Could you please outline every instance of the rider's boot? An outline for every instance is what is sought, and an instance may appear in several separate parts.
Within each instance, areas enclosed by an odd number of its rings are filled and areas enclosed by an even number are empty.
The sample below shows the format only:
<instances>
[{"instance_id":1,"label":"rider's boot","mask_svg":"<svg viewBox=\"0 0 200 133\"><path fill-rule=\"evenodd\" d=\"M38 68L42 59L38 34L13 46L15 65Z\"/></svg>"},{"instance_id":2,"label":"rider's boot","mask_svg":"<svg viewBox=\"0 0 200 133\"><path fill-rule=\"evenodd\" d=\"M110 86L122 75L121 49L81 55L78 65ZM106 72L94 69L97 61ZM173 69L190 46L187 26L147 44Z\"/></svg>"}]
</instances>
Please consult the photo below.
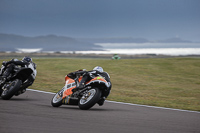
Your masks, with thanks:
<instances>
[{"instance_id":1,"label":"rider's boot","mask_svg":"<svg viewBox=\"0 0 200 133\"><path fill-rule=\"evenodd\" d=\"M21 90L21 94L26 92L26 88Z\"/></svg>"},{"instance_id":2,"label":"rider's boot","mask_svg":"<svg viewBox=\"0 0 200 133\"><path fill-rule=\"evenodd\" d=\"M85 86L85 82L87 81L88 77L87 75L84 75L81 80L79 86L73 89L72 88L72 92L73 92L83 89Z\"/></svg>"},{"instance_id":3,"label":"rider's boot","mask_svg":"<svg viewBox=\"0 0 200 133\"><path fill-rule=\"evenodd\" d=\"M15 96L17 96L21 94L26 92L26 88L25 88L21 90L16 93Z\"/></svg>"},{"instance_id":4,"label":"rider's boot","mask_svg":"<svg viewBox=\"0 0 200 133\"><path fill-rule=\"evenodd\" d=\"M97 103L100 105L98 106L102 106L103 105L106 98L104 97L102 97Z\"/></svg>"}]
</instances>

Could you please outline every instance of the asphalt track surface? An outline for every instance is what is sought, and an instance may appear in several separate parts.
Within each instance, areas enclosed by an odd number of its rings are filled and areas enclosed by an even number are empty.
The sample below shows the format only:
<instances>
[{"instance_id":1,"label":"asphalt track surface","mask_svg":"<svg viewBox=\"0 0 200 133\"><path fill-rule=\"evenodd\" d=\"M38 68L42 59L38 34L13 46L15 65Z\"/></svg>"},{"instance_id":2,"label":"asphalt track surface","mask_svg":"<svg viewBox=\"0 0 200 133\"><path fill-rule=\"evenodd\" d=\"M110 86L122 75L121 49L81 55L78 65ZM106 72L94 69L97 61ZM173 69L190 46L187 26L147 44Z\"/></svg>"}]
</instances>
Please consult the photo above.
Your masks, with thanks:
<instances>
[{"instance_id":1,"label":"asphalt track surface","mask_svg":"<svg viewBox=\"0 0 200 133\"><path fill-rule=\"evenodd\" d=\"M173 110L169 109L148 107L110 102L107 101L103 106L96 105L89 110L81 110L76 106L72 106L64 105L58 108L52 107L50 103L53 96L53 94L32 91L28 90L26 93L17 97L14 97L10 100L4 100L0 99L0 133L67 133L200 133L200 112L193 112L181 110Z\"/></svg>"}]
</instances>

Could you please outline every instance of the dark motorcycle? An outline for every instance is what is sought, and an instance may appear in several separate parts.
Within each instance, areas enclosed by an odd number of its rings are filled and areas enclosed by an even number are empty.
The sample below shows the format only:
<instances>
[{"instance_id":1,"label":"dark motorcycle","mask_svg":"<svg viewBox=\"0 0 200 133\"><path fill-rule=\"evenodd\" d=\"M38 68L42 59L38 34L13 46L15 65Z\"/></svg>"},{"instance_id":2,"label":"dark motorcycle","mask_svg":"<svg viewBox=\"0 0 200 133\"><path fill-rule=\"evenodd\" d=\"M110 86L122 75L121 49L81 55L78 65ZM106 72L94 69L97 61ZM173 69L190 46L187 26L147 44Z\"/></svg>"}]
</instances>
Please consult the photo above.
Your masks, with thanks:
<instances>
[{"instance_id":1,"label":"dark motorcycle","mask_svg":"<svg viewBox=\"0 0 200 133\"><path fill-rule=\"evenodd\" d=\"M9 80L4 83L0 85L0 94L2 99L7 100L11 99L14 95L19 95L23 88L24 90L24 87L23 86L26 81L31 75L33 73L33 69L34 70L32 65L30 65L26 68L21 68L17 67L14 69L14 73L12 73L11 78L10 76ZM2 65L0 73L0 75L2 75L5 67L6 66Z\"/></svg>"}]
</instances>

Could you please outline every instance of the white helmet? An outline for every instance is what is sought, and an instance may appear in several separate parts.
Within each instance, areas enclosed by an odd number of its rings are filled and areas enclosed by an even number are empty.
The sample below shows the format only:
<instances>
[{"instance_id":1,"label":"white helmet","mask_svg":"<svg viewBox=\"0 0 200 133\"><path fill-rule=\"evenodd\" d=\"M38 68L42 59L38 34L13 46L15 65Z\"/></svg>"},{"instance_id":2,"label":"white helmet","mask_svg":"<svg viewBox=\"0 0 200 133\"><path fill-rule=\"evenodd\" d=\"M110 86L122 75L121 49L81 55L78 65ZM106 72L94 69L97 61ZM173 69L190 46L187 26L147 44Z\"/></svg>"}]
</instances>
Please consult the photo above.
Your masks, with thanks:
<instances>
[{"instance_id":1,"label":"white helmet","mask_svg":"<svg viewBox=\"0 0 200 133\"><path fill-rule=\"evenodd\" d=\"M103 72L103 68L99 66L97 66L92 70L100 71L98 72Z\"/></svg>"}]
</instances>

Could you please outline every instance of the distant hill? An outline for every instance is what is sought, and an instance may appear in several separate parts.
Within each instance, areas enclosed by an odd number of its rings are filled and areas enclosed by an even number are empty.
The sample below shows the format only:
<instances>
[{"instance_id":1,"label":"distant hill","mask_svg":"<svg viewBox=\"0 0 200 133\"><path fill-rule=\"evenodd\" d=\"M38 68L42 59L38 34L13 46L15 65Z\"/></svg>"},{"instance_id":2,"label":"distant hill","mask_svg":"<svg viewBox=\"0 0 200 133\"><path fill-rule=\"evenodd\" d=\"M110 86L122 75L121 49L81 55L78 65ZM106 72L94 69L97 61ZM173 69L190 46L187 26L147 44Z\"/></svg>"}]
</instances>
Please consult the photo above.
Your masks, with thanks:
<instances>
[{"instance_id":1,"label":"distant hill","mask_svg":"<svg viewBox=\"0 0 200 133\"><path fill-rule=\"evenodd\" d=\"M150 40L143 38L137 38L127 37L121 38L123 37L119 38L121 37L117 38L78 38L77 40L90 42L93 43L193 43L191 42L193 41L183 40L180 38L171 38L163 40Z\"/></svg>"},{"instance_id":2,"label":"distant hill","mask_svg":"<svg viewBox=\"0 0 200 133\"><path fill-rule=\"evenodd\" d=\"M180 38L171 38L163 40L151 40L151 41L144 38L135 38L129 37L119 38L121 37L115 38L74 38L62 36L50 35L33 37L29 37L25 36L10 34L0 34L0 51L15 51L21 49L42 49L42 51L84 51L103 50L103 46L95 45L95 43L136 43L131 45L135 46L133 48L171 48L192 47L200 47L196 44L190 41L184 40ZM192 43L190 45L186 44L188 43Z\"/></svg>"},{"instance_id":3,"label":"distant hill","mask_svg":"<svg viewBox=\"0 0 200 133\"><path fill-rule=\"evenodd\" d=\"M94 45L93 43L87 42L79 41L73 38L61 36L51 35L44 36L30 37L18 35L8 34L0 34L0 51L16 51L17 48L42 48L43 51L79 51L96 50L100 50L102 49L101 46Z\"/></svg>"},{"instance_id":4,"label":"distant hill","mask_svg":"<svg viewBox=\"0 0 200 133\"><path fill-rule=\"evenodd\" d=\"M145 43L150 41L144 38L133 38L129 37L125 38L127 37L122 38L118 37L120 38L80 38L76 40L91 42L94 43Z\"/></svg>"},{"instance_id":5,"label":"distant hill","mask_svg":"<svg viewBox=\"0 0 200 133\"><path fill-rule=\"evenodd\" d=\"M165 43L192 43L192 41L184 40L183 40L180 38L168 38L170 39L160 40L156 42Z\"/></svg>"}]
</instances>

